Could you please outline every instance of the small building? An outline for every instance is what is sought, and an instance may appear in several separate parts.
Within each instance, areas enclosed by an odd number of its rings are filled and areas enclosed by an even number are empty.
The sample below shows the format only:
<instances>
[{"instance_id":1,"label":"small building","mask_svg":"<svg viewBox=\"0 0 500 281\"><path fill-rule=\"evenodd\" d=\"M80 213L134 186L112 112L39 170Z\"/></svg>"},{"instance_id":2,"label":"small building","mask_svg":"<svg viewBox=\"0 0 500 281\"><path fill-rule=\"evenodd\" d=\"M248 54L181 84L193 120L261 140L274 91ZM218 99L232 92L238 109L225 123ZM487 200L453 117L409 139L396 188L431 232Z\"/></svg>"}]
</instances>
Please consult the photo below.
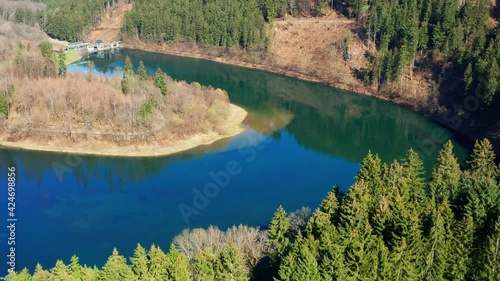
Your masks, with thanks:
<instances>
[{"instance_id":1,"label":"small building","mask_svg":"<svg viewBox=\"0 0 500 281\"><path fill-rule=\"evenodd\" d=\"M68 51L70 50L74 50L79 51L88 47L89 44L84 42L72 42L67 44L69 45L64 49Z\"/></svg>"}]
</instances>

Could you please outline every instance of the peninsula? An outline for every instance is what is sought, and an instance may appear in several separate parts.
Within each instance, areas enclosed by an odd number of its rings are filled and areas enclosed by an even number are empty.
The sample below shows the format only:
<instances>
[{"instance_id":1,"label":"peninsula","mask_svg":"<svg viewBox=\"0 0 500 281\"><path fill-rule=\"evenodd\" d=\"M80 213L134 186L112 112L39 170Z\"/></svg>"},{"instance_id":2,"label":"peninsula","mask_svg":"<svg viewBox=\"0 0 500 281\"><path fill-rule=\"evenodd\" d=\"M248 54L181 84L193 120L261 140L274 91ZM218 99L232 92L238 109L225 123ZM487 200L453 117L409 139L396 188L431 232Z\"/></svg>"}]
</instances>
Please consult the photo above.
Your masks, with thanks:
<instances>
[{"instance_id":1,"label":"peninsula","mask_svg":"<svg viewBox=\"0 0 500 281\"><path fill-rule=\"evenodd\" d=\"M0 80L0 147L8 147L21 149L96 155L138 157L163 156L187 150L200 145L206 145L220 139L237 135L244 130L241 124L248 114L245 110L231 103L225 90L202 86L198 83L189 83L173 80L159 68L154 75L149 75L142 61L136 63L136 72L131 60L127 57L123 71L123 77L106 77L93 74L93 65L89 65L90 71L86 74L72 74L67 72L65 52L54 51L49 41L27 41L19 40L10 57L3 65L4 70Z\"/></svg>"}]
</instances>

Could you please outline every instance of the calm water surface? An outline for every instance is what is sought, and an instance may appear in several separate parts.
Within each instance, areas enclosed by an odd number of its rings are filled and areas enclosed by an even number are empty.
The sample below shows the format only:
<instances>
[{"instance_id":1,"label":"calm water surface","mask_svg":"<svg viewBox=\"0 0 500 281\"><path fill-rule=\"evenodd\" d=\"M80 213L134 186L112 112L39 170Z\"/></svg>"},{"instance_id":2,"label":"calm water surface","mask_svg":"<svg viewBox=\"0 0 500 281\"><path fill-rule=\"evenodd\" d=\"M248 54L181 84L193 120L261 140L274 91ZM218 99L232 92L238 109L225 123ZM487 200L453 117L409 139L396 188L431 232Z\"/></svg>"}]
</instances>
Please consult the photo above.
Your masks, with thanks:
<instances>
[{"instance_id":1,"label":"calm water surface","mask_svg":"<svg viewBox=\"0 0 500 281\"><path fill-rule=\"evenodd\" d=\"M6 187L7 166L15 166L18 170L16 248L17 268L27 267L32 270L39 261L45 268L51 268L59 258L67 262L73 254L78 255L83 263L102 266L114 247L126 256L130 256L138 242L147 247L154 243L167 250L174 236L186 228L204 227L216 225L224 229L236 224L267 225L275 210L281 204L290 212L307 205L314 210L334 184L339 184L346 191L353 182L361 160L370 149L379 154L384 161L398 159L411 147L417 147L429 172L441 143L433 140L432 134L443 131L444 139L452 139L456 145L456 154L463 160L466 151L454 135L430 121L406 109L375 99L275 74L201 60L130 50L123 50L117 53L89 57L70 66L72 72L88 72L88 59L94 63L96 73L119 76L126 55L130 56L136 68L142 59L151 75L159 67L175 79L223 88L228 92L231 101L249 111L245 124L249 129L241 135L168 157L131 159L20 151L0 148L0 178ZM227 163L236 164L240 173L231 177L226 187L202 209L186 221L179 210L179 205L193 206L194 189L203 190L204 186L215 181L209 174L227 170ZM7 233L4 228L0 235L0 270L6 271ZM1 212L0 218L7 218L7 191L0 202Z\"/></svg>"}]
</instances>

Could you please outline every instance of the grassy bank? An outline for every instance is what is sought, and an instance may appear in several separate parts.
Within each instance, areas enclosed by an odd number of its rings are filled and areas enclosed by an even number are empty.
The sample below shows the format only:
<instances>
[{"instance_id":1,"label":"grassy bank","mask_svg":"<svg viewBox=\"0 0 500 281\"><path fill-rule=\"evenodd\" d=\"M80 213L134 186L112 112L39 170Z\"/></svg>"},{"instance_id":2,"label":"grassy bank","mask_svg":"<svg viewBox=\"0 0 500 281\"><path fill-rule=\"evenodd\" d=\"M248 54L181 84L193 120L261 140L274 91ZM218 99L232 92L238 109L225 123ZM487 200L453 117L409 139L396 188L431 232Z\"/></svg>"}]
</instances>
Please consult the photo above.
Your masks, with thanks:
<instances>
[{"instance_id":1,"label":"grassy bank","mask_svg":"<svg viewBox=\"0 0 500 281\"><path fill-rule=\"evenodd\" d=\"M71 51L65 51L65 58L66 58L65 62L67 65L72 63L81 59L81 56L78 52L74 50L69 50Z\"/></svg>"}]
</instances>

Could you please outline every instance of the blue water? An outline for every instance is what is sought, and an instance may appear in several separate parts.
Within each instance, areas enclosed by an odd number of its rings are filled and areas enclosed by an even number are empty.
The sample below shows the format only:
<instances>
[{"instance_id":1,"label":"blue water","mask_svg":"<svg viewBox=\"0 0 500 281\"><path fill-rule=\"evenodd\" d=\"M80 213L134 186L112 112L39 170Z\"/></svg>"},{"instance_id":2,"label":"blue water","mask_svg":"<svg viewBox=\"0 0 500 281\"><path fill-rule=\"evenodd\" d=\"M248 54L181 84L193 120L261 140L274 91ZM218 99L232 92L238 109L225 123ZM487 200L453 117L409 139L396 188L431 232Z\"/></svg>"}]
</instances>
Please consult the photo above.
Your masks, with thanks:
<instances>
[{"instance_id":1,"label":"blue water","mask_svg":"<svg viewBox=\"0 0 500 281\"><path fill-rule=\"evenodd\" d=\"M16 269L27 267L32 270L38 262L46 268L52 268L58 258L68 263L71 255L77 255L84 264L102 266L115 246L124 256L130 256L138 242L147 247L154 243L167 250L173 238L184 229L215 225L222 229L238 224L265 226L281 203L288 212L307 206L315 209L334 184L338 184L346 191L353 182L361 160L369 150L378 153L386 161L400 159L408 148L417 147L429 172L442 142L432 139L432 131L438 130L455 142L457 155L463 160L466 151L455 135L410 111L382 101L320 85L269 73L200 60L128 50L100 57L90 57L98 74L119 75L125 55L130 55L136 67L140 59L144 61L150 74L160 67L175 79L193 81L226 89L232 102L247 109L250 115L244 123L249 129L241 135L171 156L152 158L121 158L71 155L52 153L0 149L0 184L6 186L7 166L17 167L17 187ZM6 239L7 232L4 227L0 234L0 269L5 272L7 248ZM7 224L7 192L0 196L0 217ZM79 62L70 66L71 72L88 71L87 64ZM200 199L196 192L203 193L208 184L209 196ZM212 189L217 183L213 174L219 175L218 191Z\"/></svg>"}]
</instances>

